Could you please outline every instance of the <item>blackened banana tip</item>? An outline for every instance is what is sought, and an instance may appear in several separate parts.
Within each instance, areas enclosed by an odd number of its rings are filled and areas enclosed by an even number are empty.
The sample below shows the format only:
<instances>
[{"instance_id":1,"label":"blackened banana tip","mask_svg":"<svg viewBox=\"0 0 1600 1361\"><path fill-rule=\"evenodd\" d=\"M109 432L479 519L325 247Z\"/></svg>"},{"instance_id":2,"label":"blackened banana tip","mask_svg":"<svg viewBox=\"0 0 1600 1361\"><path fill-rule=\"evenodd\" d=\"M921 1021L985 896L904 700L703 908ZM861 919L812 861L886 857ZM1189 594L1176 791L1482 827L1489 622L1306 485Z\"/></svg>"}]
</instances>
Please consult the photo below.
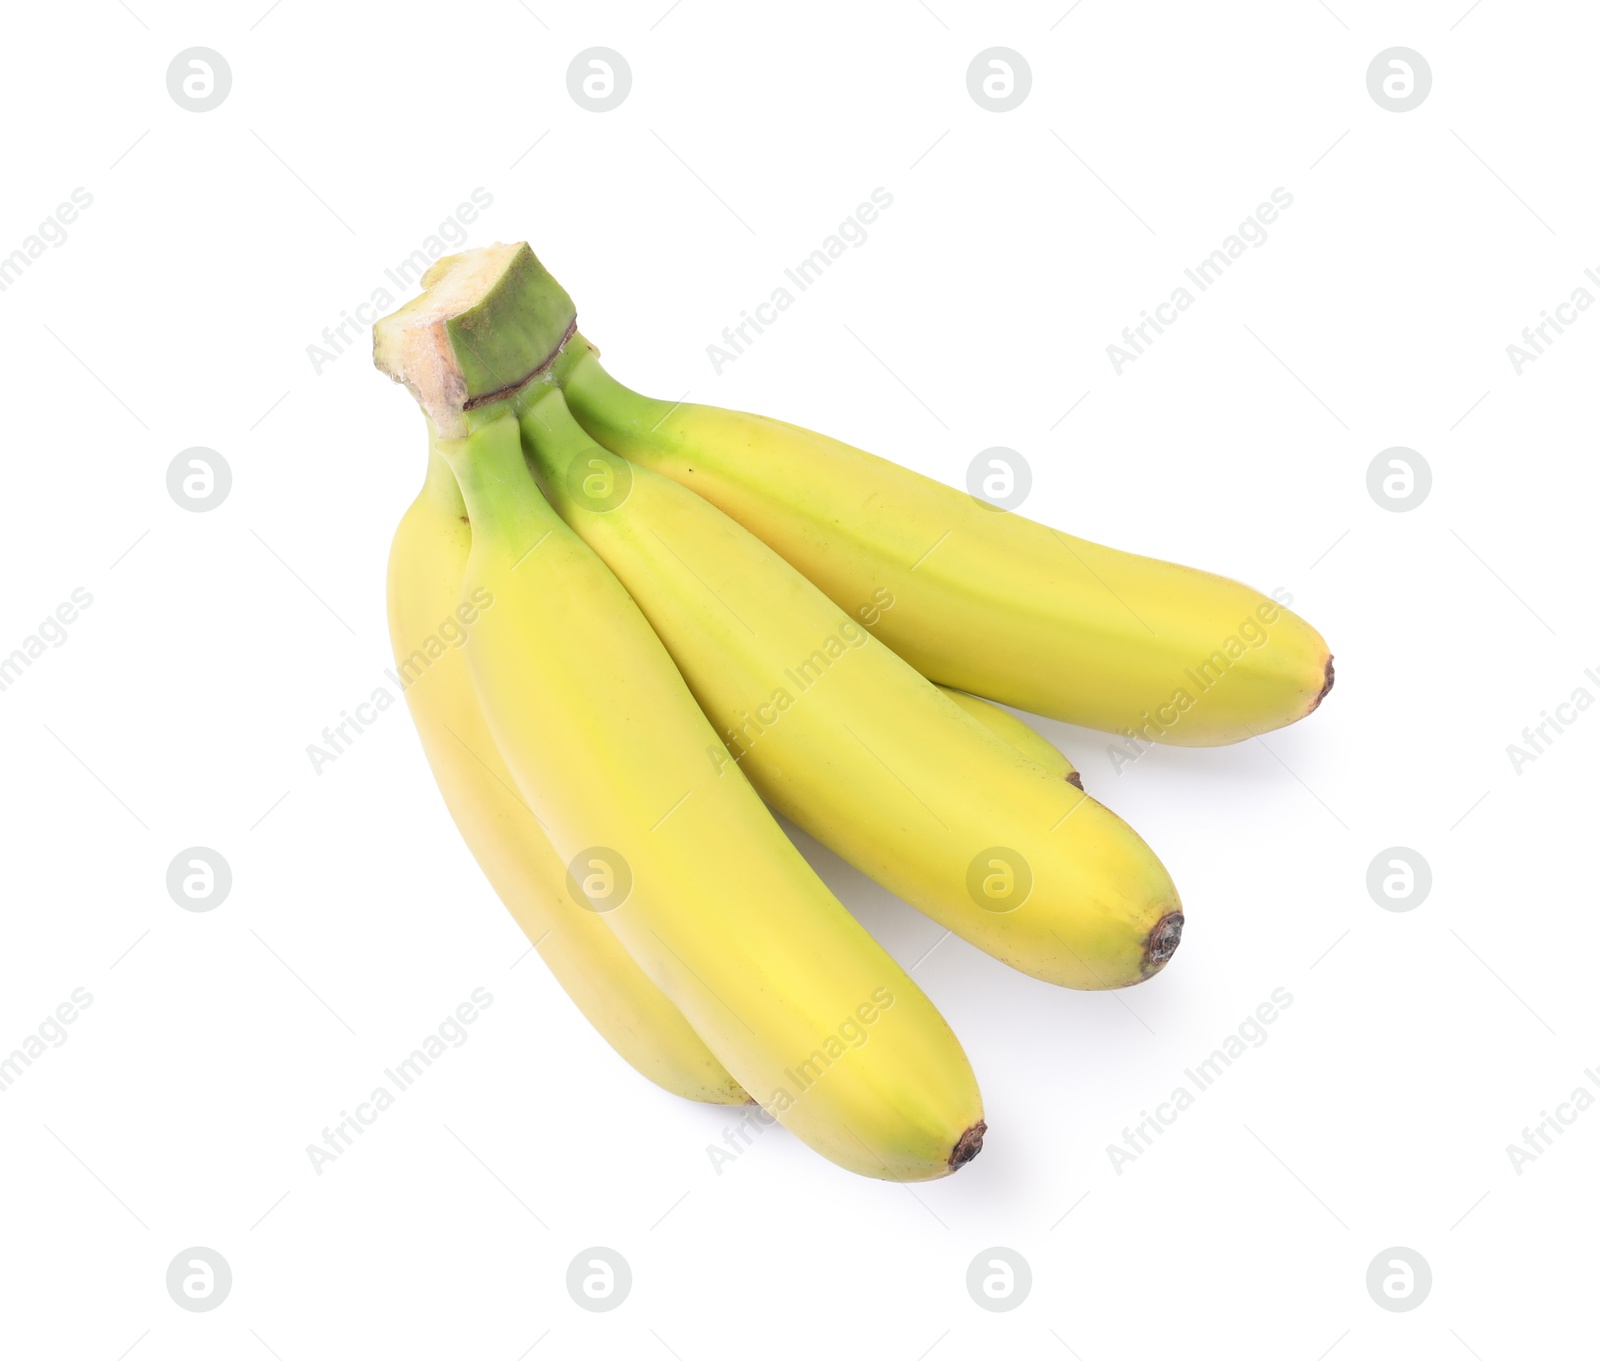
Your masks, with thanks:
<instances>
[{"instance_id":1,"label":"blackened banana tip","mask_svg":"<svg viewBox=\"0 0 1600 1361\"><path fill-rule=\"evenodd\" d=\"M981 1150L987 1127L985 1122L980 1120L962 1134L954 1146L948 1160L948 1166L952 1172L969 1163Z\"/></svg>"},{"instance_id":2,"label":"blackened banana tip","mask_svg":"<svg viewBox=\"0 0 1600 1361\"><path fill-rule=\"evenodd\" d=\"M1181 940L1185 919L1181 910L1166 914L1158 921L1147 937L1142 973L1147 977L1162 969L1175 953Z\"/></svg>"},{"instance_id":3,"label":"blackened banana tip","mask_svg":"<svg viewBox=\"0 0 1600 1361\"><path fill-rule=\"evenodd\" d=\"M1307 715L1315 711L1334 686L1335 677L1334 658L1330 653L1325 666L1324 681L1323 687L1316 696L1306 712Z\"/></svg>"}]
</instances>

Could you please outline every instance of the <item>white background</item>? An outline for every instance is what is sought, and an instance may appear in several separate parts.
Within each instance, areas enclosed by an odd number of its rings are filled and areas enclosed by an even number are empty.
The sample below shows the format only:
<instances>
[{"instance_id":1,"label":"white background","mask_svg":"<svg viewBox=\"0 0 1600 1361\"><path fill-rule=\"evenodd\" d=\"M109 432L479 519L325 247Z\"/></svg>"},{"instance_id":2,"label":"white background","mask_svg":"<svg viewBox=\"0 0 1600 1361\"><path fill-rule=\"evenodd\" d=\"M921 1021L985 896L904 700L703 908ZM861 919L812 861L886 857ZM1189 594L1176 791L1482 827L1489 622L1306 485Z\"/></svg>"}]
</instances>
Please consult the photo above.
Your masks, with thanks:
<instances>
[{"instance_id":1,"label":"white background","mask_svg":"<svg viewBox=\"0 0 1600 1361\"><path fill-rule=\"evenodd\" d=\"M1530 1358L1590 1339L1598 1113L1587 1111L1519 1175L1506 1150L1600 1065L1591 964L1594 712L1517 774L1505 749L1600 664L1593 610L1593 313L1517 375L1505 349L1600 266L1592 145L1596 19L1584 6L1291 0L1235 5L885 3L518 5L103 3L11 11L0 253L18 246L79 185L94 203L0 298L7 434L0 653L82 587L94 603L0 698L8 878L0 940L0 1052L9 1052L79 986L95 1000L0 1099L2 1351L20 1357L671 1357L1326 1357ZM974 452L1006 444L1033 466L1028 514L1084 536L1287 590L1337 653L1339 685L1311 721L1235 749L1156 751L1117 775L1102 736L1039 720L1173 870L1190 918L1181 953L1159 978L1127 994L1070 994L1007 970L908 909L802 838L812 862L949 1016L983 1082L990 1133L981 1157L953 1179L910 1189L850 1177L773 1129L717 1174L708 1155L730 1113L676 1101L633 1074L581 1020L498 904L452 829L401 706L317 775L305 748L386 678L383 573L390 532L421 481L424 433L409 399L370 367L367 335L317 374L307 351L480 186L493 196L468 243L530 239L625 383L800 421L958 485ZM305 1150L477 986L495 998L469 1036L320 1177ZM895 197L868 236L719 377L704 350L880 185ZM1295 201L1250 253L1119 377L1105 350L1280 185ZM1120 1175L1105 1150L1279 986L1295 1000L1247 1055ZM565 1290L568 1261L598 1243L628 1258L634 1290L614 1313L584 1313ZM235 879L217 911L180 912L164 887L171 858L194 844L218 849ZM213 1313L180 1311L163 1284L169 1261L198 1244L230 1262L233 1292ZM1380 911L1364 886L1372 857L1398 844L1432 865L1433 892L1414 912ZM1033 1294L1009 1314L980 1310L964 1285L969 1261L996 1244L1027 1258ZM1412 1313L1386 1313L1367 1294L1367 1264L1395 1244L1427 1258L1433 1293ZM633 90L613 113L580 109L565 87L571 57L599 44L626 56ZM1367 494L1367 464L1396 444L1421 452L1435 481L1420 509L1393 514ZM1365 88L1373 55L1402 44L1427 57L1433 90L1411 113L1381 109ZM191 445L218 450L233 470L229 499L198 515L168 497L167 464ZM1026 57L1033 89L1012 113L980 109L965 87L973 55L999 44ZM211 113L179 108L164 83L173 55L199 45L225 55L233 88Z\"/></svg>"}]
</instances>

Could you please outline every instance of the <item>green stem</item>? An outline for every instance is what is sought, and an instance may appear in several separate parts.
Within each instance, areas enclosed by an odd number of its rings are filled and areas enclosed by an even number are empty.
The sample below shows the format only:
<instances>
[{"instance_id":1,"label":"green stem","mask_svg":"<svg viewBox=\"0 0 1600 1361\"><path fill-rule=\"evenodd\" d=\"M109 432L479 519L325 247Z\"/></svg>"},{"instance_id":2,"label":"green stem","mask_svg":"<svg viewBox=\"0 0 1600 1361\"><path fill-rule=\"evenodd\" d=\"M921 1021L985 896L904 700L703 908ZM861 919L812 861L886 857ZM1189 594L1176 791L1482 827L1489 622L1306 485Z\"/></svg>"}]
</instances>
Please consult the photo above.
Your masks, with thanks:
<instances>
[{"instance_id":1,"label":"green stem","mask_svg":"<svg viewBox=\"0 0 1600 1361\"><path fill-rule=\"evenodd\" d=\"M561 389L548 380L541 387L528 389L519 409L524 448L546 498L570 524L582 512L601 514L617 509L629 499L634 483L634 466L617 453L596 443L570 412Z\"/></svg>"},{"instance_id":2,"label":"green stem","mask_svg":"<svg viewBox=\"0 0 1600 1361\"><path fill-rule=\"evenodd\" d=\"M642 396L618 382L600 365L597 349L580 334L575 334L552 365L553 378L561 385L571 411L585 430L602 444L629 457L647 457L672 443L667 420L680 404Z\"/></svg>"},{"instance_id":3,"label":"green stem","mask_svg":"<svg viewBox=\"0 0 1600 1361\"><path fill-rule=\"evenodd\" d=\"M497 403L473 413L469 434L461 438L438 437L433 446L454 476L472 526L474 541L492 538L512 547L525 548L562 522L540 492L524 460L515 412L509 403Z\"/></svg>"},{"instance_id":4,"label":"green stem","mask_svg":"<svg viewBox=\"0 0 1600 1361\"><path fill-rule=\"evenodd\" d=\"M440 436L430 424L429 453L423 493L442 513L467 519L467 509L454 473L439 447Z\"/></svg>"},{"instance_id":5,"label":"green stem","mask_svg":"<svg viewBox=\"0 0 1600 1361\"><path fill-rule=\"evenodd\" d=\"M572 460L596 449L595 442L573 417L560 389L553 386L544 386L527 394L531 399L520 406L519 419L524 447L542 484L554 500L558 496Z\"/></svg>"}]
</instances>

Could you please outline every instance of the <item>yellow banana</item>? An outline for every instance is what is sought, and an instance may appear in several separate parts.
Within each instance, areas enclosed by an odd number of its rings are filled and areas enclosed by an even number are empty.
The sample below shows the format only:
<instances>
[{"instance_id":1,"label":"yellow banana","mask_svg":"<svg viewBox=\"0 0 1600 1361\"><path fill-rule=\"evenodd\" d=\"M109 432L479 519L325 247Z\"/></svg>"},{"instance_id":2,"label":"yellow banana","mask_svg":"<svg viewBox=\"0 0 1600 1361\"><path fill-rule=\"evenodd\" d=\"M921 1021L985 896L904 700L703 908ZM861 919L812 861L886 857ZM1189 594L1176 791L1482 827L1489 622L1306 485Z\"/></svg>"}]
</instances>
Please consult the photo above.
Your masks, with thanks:
<instances>
[{"instance_id":1,"label":"yellow banana","mask_svg":"<svg viewBox=\"0 0 1600 1361\"><path fill-rule=\"evenodd\" d=\"M523 439L549 502L616 575L648 619L724 741L706 748L701 761L722 780L747 776L768 803L827 846L956 933L1008 964L1041 979L1082 989L1135 984L1167 963L1181 936L1183 913L1169 876L1146 844L1121 820L976 719L878 641L860 621L897 611L898 599L881 590L843 612L780 557L716 508L675 482L599 447L574 422L554 382L535 380L519 394Z\"/></svg>"},{"instance_id":2,"label":"yellow banana","mask_svg":"<svg viewBox=\"0 0 1600 1361\"><path fill-rule=\"evenodd\" d=\"M531 307L528 294L546 278L524 246L467 253L424 281L430 291L377 325L378 364L412 388L444 437L437 442L464 496L473 534L462 599L484 592L496 602L476 617L465 648L484 715L520 791L570 868L572 890L587 900L740 1084L807 1144L841 1165L869 1176L914 1180L946 1175L976 1154L984 1131L977 1083L955 1037L925 995L828 892L736 769L719 775L705 755L718 739L661 644L618 581L543 500L522 458L516 418L495 397L508 373L518 382L554 352L571 323L560 307Z\"/></svg>"},{"instance_id":3,"label":"yellow banana","mask_svg":"<svg viewBox=\"0 0 1600 1361\"><path fill-rule=\"evenodd\" d=\"M692 1100L734 1105L750 1100L663 993L648 978L599 916L574 902L566 890L567 868L519 794L482 717L463 645L472 623L493 600L463 600L462 585L472 540L465 509L452 472L437 454L431 452L425 486L400 522L392 544L388 573L389 623L398 677L435 778L458 829L496 892L574 1003L628 1064L669 1091Z\"/></svg>"},{"instance_id":4,"label":"yellow banana","mask_svg":"<svg viewBox=\"0 0 1600 1361\"><path fill-rule=\"evenodd\" d=\"M713 407L648 399L622 386L601 367L593 347L576 334L554 366L574 416L601 445L685 484L752 531L848 611L880 589L892 592L897 605L872 626L874 634L932 680L1032 712L1142 740L1196 746L1232 743L1293 722L1314 710L1333 684L1332 659L1326 643L1312 627L1272 598L1223 577L1076 539L828 437L779 421Z\"/></svg>"},{"instance_id":5,"label":"yellow banana","mask_svg":"<svg viewBox=\"0 0 1600 1361\"><path fill-rule=\"evenodd\" d=\"M941 685L937 687L942 693L999 737L1027 757L1053 771L1081 790L1083 786L1081 776L1067 757L1033 728L999 705L962 691Z\"/></svg>"}]
</instances>

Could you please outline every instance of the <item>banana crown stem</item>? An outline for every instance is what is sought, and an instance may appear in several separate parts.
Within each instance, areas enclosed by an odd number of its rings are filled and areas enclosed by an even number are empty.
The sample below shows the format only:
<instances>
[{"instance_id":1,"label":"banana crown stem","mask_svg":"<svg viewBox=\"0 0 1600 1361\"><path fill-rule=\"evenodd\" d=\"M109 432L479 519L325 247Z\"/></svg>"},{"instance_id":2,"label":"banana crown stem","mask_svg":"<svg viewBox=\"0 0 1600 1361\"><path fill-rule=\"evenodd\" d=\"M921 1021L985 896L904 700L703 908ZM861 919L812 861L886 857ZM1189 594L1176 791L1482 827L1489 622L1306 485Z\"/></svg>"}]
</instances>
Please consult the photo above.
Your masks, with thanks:
<instances>
[{"instance_id":1,"label":"banana crown stem","mask_svg":"<svg viewBox=\"0 0 1600 1361\"><path fill-rule=\"evenodd\" d=\"M447 435L458 438L469 430L468 412L498 400L550 365L576 330L576 313L572 301L524 243L486 247L442 258L423 277L424 292L374 324L374 360L379 369L408 387L433 422Z\"/></svg>"}]
</instances>

